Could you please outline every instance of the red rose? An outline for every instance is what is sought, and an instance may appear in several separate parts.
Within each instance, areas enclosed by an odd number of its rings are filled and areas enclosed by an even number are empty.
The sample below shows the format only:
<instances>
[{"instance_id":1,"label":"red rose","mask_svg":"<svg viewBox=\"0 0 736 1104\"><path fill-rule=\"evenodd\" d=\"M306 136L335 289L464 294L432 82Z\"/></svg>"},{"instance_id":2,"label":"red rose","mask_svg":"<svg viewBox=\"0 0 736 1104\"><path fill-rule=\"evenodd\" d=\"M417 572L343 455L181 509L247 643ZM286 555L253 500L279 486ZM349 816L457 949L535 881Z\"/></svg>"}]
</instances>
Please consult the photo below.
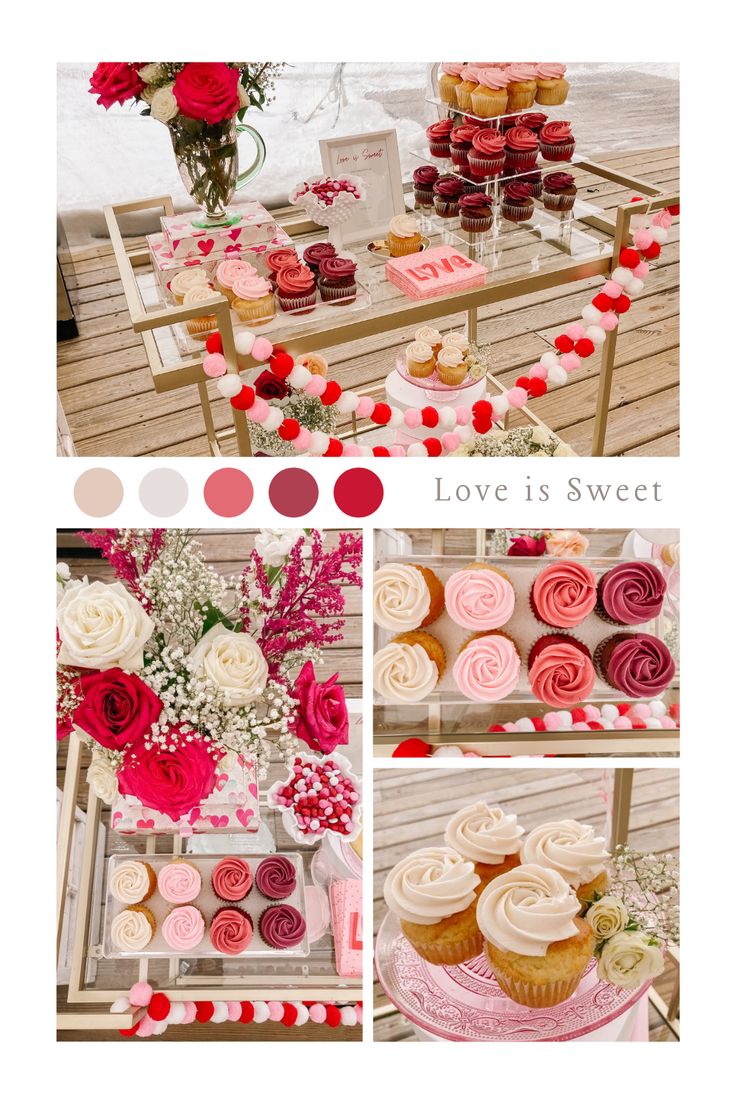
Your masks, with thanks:
<instances>
[{"instance_id":1,"label":"red rose","mask_svg":"<svg viewBox=\"0 0 736 1104\"><path fill-rule=\"evenodd\" d=\"M98 64L90 80L89 92L98 96L97 103L107 109L115 103L122 103L139 95L146 86L130 63L119 63L103 62Z\"/></svg>"},{"instance_id":2,"label":"red rose","mask_svg":"<svg viewBox=\"0 0 736 1104\"><path fill-rule=\"evenodd\" d=\"M349 726L347 708L343 689L337 685L338 674L333 675L328 681L322 684L316 681L312 661L307 661L294 684L294 693L298 701L298 709L295 728L295 735L312 749L329 755L338 744L348 744Z\"/></svg>"},{"instance_id":3,"label":"red rose","mask_svg":"<svg viewBox=\"0 0 736 1104\"><path fill-rule=\"evenodd\" d=\"M155 744L147 749L145 738L140 738L126 750L122 766L117 774L120 793L139 799L143 805L177 820L199 805L215 789L216 765L222 754L195 734L191 741L177 728L171 732L178 741L173 752Z\"/></svg>"},{"instance_id":4,"label":"red rose","mask_svg":"<svg viewBox=\"0 0 736 1104\"><path fill-rule=\"evenodd\" d=\"M176 77L173 92L182 115L195 119L200 119L209 124L216 124L232 117L237 113L241 106L238 94L239 71L222 63L187 63Z\"/></svg>"},{"instance_id":5,"label":"red rose","mask_svg":"<svg viewBox=\"0 0 736 1104\"><path fill-rule=\"evenodd\" d=\"M536 538L529 536L520 536L513 538L506 554L510 556L539 556L544 555L546 548L546 543L543 537Z\"/></svg>"},{"instance_id":6,"label":"red rose","mask_svg":"<svg viewBox=\"0 0 736 1104\"><path fill-rule=\"evenodd\" d=\"M255 391L257 396L265 400L280 400L286 398L291 392L289 385L268 370L264 370L258 377L254 384Z\"/></svg>"},{"instance_id":7,"label":"red rose","mask_svg":"<svg viewBox=\"0 0 736 1104\"><path fill-rule=\"evenodd\" d=\"M126 746L139 738L148 734L161 713L162 703L155 693L135 674L128 674L117 668L112 668L104 671L82 675L80 682L82 701L73 713L73 723L104 747L113 750L123 750Z\"/></svg>"}]
</instances>

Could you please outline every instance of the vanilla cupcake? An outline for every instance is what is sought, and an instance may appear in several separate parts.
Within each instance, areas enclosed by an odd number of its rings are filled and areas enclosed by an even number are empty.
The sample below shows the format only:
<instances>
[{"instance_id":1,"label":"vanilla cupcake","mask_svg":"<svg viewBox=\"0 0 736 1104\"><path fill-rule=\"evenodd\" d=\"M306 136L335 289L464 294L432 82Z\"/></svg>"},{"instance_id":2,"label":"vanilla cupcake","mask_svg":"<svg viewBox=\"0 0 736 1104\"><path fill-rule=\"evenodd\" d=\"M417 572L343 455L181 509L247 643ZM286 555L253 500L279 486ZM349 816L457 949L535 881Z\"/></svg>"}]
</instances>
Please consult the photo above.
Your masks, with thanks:
<instances>
[{"instance_id":1,"label":"vanilla cupcake","mask_svg":"<svg viewBox=\"0 0 736 1104\"><path fill-rule=\"evenodd\" d=\"M177 304L181 305L187 292L197 287L208 286L209 280L207 271L202 266L194 266L183 269L175 274L169 284L169 290Z\"/></svg>"},{"instance_id":2,"label":"vanilla cupcake","mask_svg":"<svg viewBox=\"0 0 736 1104\"><path fill-rule=\"evenodd\" d=\"M456 387L463 382L467 374L467 368L463 354L460 349L452 346L443 346L437 357L436 368L440 381L447 386Z\"/></svg>"},{"instance_id":3,"label":"vanilla cupcake","mask_svg":"<svg viewBox=\"0 0 736 1104\"><path fill-rule=\"evenodd\" d=\"M525 830L518 825L516 815L506 813L498 807L490 807L483 801L461 808L449 821L444 834L445 842L464 858L473 862L483 888L495 878L520 864L521 838Z\"/></svg>"},{"instance_id":4,"label":"vanilla cupcake","mask_svg":"<svg viewBox=\"0 0 736 1104\"><path fill-rule=\"evenodd\" d=\"M116 865L110 875L109 890L114 899L125 905L138 904L147 900L152 896L156 888L156 876L152 867L146 862L135 860L126 860Z\"/></svg>"},{"instance_id":5,"label":"vanilla cupcake","mask_svg":"<svg viewBox=\"0 0 736 1104\"><path fill-rule=\"evenodd\" d=\"M192 863L178 858L160 868L158 878L158 890L163 899L169 903L177 905L187 904L195 900L200 893L202 884L201 876L198 870Z\"/></svg>"},{"instance_id":6,"label":"vanilla cupcake","mask_svg":"<svg viewBox=\"0 0 736 1104\"><path fill-rule=\"evenodd\" d=\"M153 913L144 905L129 905L112 919L110 930L111 942L116 949L123 952L134 953L143 950L150 942L156 930L156 923Z\"/></svg>"},{"instance_id":7,"label":"vanilla cupcake","mask_svg":"<svg viewBox=\"0 0 736 1104\"><path fill-rule=\"evenodd\" d=\"M464 355L468 354L470 347L470 342L464 333L452 331L446 334L442 338L442 347L447 348L451 347L459 350Z\"/></svg>"},{"instance_id":8,"label":"vanilla cupcake","mask_svg":"<svg viewBox=\"0 0 736 1104\"><path fill-rule=\"evenodd\" d=\"M374 688L376 693L390 702L400 704L409 704L422 701L435 689L446 668L445 650L436 638L422 629L400 634L374 655Z\"/></svg>"},{"instance_id":9,"label":"vanilla cupcake","mask_svg":"<svg viewBox=\"0 0 736 1104\"><path fill-rule=\"evenodd\" d=\"M200 284L189 290L184 294L183 307L194 306L216 299L220 298L221 293L206 284ZM216 315L209 314L187 319L185 323L188 333L195 337L206 337L217 325Z\"/></svg>"},{"instance_id":10,"label":"vanilla cupcake","mask_svg":"<svg viewBox=\"0 0 736 1104\"><path fill-rule=\"evenodd\" d=\"M591 903L597 895L603 895L608 885L606 862L610 857L606 849L604 837L596 836L594 828L569 819L545 823L530 831L522 846L521 858L523 863L534 863L553 870L562 877L575 892L579 901L583 904Z\"/></svg>"},{"instance_id":11,"label":"vanilla cupcake","mask_svg":"<svg viewBox=\"0 0 736 1104\"><path fill-rule=\"evenodd\" d=\"M434 327L429 326L425 326L419 328L415 333L415 340L430 345L436 357L442 346L442 335L440 331Z\"/></svg>"},{"instance_id":12,"label":"vanilla cupcake","mask_svg":"<svg viewBox=\"0 0 736 1104\"><path fill-rule=\"evenodd\" d=\"M269 281L257 274L237 275L233 283L232 290L233 294L232 307L237 314L240 321L254 327L261 326L272 320L275 314L275 298Z\"/></svg>"},{"instance_id":13,"label":"vanilla cupcake","mask_svg":"<svg viewBox=\"0 0 736 1104\"><path fill-rule=\"evenodd\" d=\"M448 614L455 623L467 629L477 632L500 628L512 618L515 607L515 593L511 582L503 572L483 563L473 563L466 568L453 573L447 581L445 589L445 601Z\"/></svg>"},{"instance_id":14,"label":"vanilla cupcake","mask_svg":"<svg viewBox=\"0 0 736 1104\"><path fill-rule=\"evenodd\" d=\"M464 859L450 847L433 847L415 851L397 864L389 873L384 884L384 896L389 909L399 920L404 935L421 957L434 964L449 965L462 963L482 953L483 939L476 921L476 899L480 886L480 880L471 862Z\"/></svg>"},{"instance_id":15,"label":"vanilla cupcake","mask_svg":"<svg viewBox=\"0 0 736 1104\"><path fill-rule=\"evenodd\" d=\"M408 345L406 352L408 370L410 375L417 378L428 378L433 374L435 367L435 357L431 346L425 342L415 341Z\"/></svg>"},{"instance_id":16,"label":"vanilla cupcake","mask_svg":"<svg viewBox=\"0 0 736 1104\"><path fill-rule=\"evenodd\" d=\"M215 285L228 300L232 304L235 297L233 287L235 280L239 277L252 276L257 275L257 271L252 264L235 259L226 259L219 263L215 271Z\"/></svg>"},{"instance_id":17,"label":"vanilla cupcake","mask_svg":"<svg viewBox=\"0 0 736 1104\"><path fill-rule=\"evenodd\" d=\"M391 256L396 257L415 253L421 250L422 239L418 221L412 214L395 215L390 221L387 239Z\"/></svg>"},{"instance_id":18,"label":"vanilla cupcake","mask_svg":"<svg viewBox=\"0 0 736 1104\"><path fill-rule=\"evenodd\" d=\"M386 563L375 572L373 584L373 607L374 621L382 627L393 632L427 627L440 616L444 607L444 587L433 571L420 565Z\"/></svg>"}]
</instances>

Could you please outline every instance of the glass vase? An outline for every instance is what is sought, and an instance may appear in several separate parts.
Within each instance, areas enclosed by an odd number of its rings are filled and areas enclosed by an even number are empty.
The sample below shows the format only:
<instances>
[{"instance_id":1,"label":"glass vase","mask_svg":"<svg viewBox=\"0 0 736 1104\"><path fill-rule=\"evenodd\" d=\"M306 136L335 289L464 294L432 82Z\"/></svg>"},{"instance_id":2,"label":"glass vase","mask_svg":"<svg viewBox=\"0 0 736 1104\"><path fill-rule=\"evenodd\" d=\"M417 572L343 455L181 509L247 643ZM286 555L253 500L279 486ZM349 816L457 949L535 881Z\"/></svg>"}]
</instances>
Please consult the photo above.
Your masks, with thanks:
<instances>
[{"instance_id":1,"label":"glass vase","mask_svg":"<svg viewBox=\"0 0 736 1104\"><path fill-rule=\"evenodd\" d=\"M232 225L238 218L228 212L228 206L236 190L242 187L259 173L265 161L266 149L261 135L251 126L237 123L235 118L216 125L209 125L180 116L169 125L173 149L180 177L188 193L204 214L193 221L199 227ZM251 137L256 147L255 159L246 170L239 172L238 137L245 132Z\"/></svg>"}]
</instances>

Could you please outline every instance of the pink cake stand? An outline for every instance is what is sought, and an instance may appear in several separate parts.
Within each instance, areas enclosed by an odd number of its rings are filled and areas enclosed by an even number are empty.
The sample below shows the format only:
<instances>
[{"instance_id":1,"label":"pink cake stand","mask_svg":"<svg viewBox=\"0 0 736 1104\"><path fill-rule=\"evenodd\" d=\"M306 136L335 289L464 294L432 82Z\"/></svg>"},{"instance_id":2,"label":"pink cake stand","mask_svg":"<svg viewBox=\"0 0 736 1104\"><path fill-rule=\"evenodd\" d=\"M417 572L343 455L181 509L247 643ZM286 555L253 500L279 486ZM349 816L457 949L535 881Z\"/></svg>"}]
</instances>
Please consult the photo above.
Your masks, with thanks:
<instances>
[{"instance_id":1,"label":"pink cake stand","mask_svg":"<svg viewBox=\"0 0 736 1104\"><path fill-rule=\"evenodd\" d=\"M549 1009L526 1008L510 1000L496 984L492 971L484 955L458 966L445 967L432 965L419 957L402 933L398 919L388 913L377 935L375 961L377 974L384 991L403 1015L423 1033L441 1040L464 1041L565 1041L581 1039L626 1014L646 993L649 982L633 991L616 988L597 979L595 958L591 960L576 992L570 999Z\"/></svg>"}]
</instances>

